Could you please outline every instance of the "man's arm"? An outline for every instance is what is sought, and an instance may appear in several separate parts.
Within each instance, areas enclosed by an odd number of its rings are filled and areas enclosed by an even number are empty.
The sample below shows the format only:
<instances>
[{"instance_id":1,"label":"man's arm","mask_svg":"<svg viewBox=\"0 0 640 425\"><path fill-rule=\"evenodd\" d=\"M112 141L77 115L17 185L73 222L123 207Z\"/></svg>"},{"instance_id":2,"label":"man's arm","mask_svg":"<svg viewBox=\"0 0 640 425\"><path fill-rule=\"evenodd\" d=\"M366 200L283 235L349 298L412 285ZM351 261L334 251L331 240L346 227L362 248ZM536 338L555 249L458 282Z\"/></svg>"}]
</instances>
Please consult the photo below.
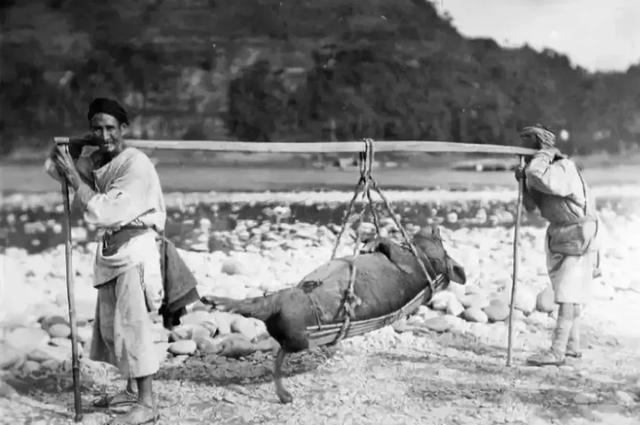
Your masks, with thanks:
<instances>
[{"instance_id":1,"label":"man's arm","mask_svg":"<svg viewBox=\"0 0 640 425\"><path fill-rule=\"evenodd\" d=\"M526 179L528 187L544 193L564 197L570 195L573 191L573 177L575 173L574 167L565 161L560 161L552 162L555 154L555 150L542 149L534 155L532 160L525 170Z\"/></svg>"},{"instance_id":2,"label":"man's arm","mask_svg":"<svg viewBox=\"0 0 640 425\"><path fill-rule=\"evenodd\" d=\"M148 198L150 174L156 170L148 159L141 157L135 157L128 163L122 175L115 179L105 193L97 193L84 183L80 185L77 194L85 211L84 217L86 222L101 227L119 227L131 222L148 211L149 205Z\"/></svg>"}]
</instances>

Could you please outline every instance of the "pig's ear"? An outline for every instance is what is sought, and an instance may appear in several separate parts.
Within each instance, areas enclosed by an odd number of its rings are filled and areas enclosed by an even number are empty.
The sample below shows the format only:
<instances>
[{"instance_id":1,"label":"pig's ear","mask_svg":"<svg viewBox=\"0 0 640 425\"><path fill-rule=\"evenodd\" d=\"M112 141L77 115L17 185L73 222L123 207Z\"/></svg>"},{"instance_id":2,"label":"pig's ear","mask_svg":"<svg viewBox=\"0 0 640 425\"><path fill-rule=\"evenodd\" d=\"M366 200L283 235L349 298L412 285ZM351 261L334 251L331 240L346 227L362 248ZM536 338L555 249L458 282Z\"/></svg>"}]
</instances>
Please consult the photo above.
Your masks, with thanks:
<instances>
[{"instance_id":1,"label":"pig's ear","mask_svg":"<svg viewBox=\"0 0 640 425\"><path fill-rule=\"evenodd\" d=\"M456 282L462 284L466 284L466 274L463 266L459 264L454 260L448 256L447 261L447 275L450 281Z\"/></svg>"}]
</instances>

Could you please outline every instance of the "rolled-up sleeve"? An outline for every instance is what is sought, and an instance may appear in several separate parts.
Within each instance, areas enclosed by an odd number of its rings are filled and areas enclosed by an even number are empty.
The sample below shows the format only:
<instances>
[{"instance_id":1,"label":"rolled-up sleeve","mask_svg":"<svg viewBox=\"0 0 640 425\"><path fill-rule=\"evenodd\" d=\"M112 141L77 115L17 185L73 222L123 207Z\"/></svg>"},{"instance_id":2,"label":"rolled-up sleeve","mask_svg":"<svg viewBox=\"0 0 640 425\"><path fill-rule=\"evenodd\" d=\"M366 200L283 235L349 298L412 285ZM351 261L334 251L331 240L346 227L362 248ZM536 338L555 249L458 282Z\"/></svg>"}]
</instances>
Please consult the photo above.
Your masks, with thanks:
<instances>
[{"instance_id":1,"label":"rolled-up sleeve","mask_svg":"<svg viewBox=\"0 0 640 425\"><path fill-rule=\"evenodd\" d=\"M105 193L96 193L87 186L82 185L79 189L77 195L85 208L84 218L86 222L99 227L118 227L129 223L146 212L148 207L147 199L149 190L149 168L150 164L138 157L127 164L121 175L112 182Z\"/></svg>"},{"instance_id":2,"label":"rolled-up sleeve","mask_svg":"<svg viewBox=\"0 0 640 425\"><path fill-rule=\"evenodd\" d=\"M572 164L567 161L558 161L552 162L550 156L545 153L536 153L525 171L527 187L544 193L564 197L570 195L573 190L573 177L576 171Z\"/></svg>"}]
</instances>

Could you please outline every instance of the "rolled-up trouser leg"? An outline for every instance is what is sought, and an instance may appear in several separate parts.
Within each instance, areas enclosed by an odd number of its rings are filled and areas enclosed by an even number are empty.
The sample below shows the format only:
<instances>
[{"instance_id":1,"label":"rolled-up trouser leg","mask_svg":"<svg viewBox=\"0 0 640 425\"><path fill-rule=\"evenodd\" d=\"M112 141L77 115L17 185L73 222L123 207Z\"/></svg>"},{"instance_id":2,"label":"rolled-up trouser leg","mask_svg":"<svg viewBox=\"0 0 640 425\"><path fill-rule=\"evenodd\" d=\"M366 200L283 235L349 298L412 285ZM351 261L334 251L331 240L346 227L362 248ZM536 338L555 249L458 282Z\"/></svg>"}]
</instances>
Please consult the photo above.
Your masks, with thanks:
<instances>
[{"instance_id":1,"label":"rolled-up trouser leg","mask_svg":"<svg viewBox=\"0 0 640 425\"><path fill-rule=\"evenodd\" d=\"M554 329L552 345L551 349L558 357L564 359L569 338L574 320L574 304L570 303L560 303L559 308L558 317L555 329Z\"/></svg>"},{"instance_id":2,"label":"rolled-up trouser leg","mask_svg":"<svg viewBox=\"0 0 640 425\"><path fill-rule=\"evenodd\" d=\"M558 365L564 363L567 345L573 322L574 310L572 303L560 303L557 322L553 334L551 348L544 352L531 357L526 361L530 364L539 366L550 365Z\"/></svg>"},{"instance_id":3,"label":"rolled-up trouser leg","mask_svg":"<svg viewBox=\"0 0 640 425\"><path fill-rule=\"evenodd\" d=\"M573 321L568 342L567 346L566 355L572 357L580 357L582 356L580 344L580 328L581 304L573 304Z\"/></svg>"}]
</instances>

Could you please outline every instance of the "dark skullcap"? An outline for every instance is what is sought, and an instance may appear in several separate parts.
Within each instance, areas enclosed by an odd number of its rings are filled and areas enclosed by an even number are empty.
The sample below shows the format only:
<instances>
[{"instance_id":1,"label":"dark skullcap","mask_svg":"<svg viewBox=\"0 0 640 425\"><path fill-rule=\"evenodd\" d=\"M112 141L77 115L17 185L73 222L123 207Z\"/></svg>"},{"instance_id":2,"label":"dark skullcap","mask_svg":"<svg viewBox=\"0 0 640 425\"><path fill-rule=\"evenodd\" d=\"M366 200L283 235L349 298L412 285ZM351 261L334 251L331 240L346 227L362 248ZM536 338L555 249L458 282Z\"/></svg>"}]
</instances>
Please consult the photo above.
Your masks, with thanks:
<instances>
[{"instance_id":1,"label":"dark skullcap","mask_svg":"<svg viewBox=\"0 0 640 425\"><path fill-rule=\"evenodd\" d=\"M536 124L536 125L524 127L520 133L521 137L533 136L542 146L549 147L554 147L556 142L556 138L555 134L547 129L540 125Z\"/></svg>"},{"instance_id":2,"label":"dark skullcap","mask_svg":"<svg viewBox=\"0 0 640 425\"><path fill-rule=\"evenodd\" d=\"M117 119L120 124L129 124L129 123L126 111L117 101L111 99L105 98L95 98L89 106L88 115L87 113L88 120L91 120L93 116L99 113L102 113L110 115Z\"/></svg>"}]
</instances>

